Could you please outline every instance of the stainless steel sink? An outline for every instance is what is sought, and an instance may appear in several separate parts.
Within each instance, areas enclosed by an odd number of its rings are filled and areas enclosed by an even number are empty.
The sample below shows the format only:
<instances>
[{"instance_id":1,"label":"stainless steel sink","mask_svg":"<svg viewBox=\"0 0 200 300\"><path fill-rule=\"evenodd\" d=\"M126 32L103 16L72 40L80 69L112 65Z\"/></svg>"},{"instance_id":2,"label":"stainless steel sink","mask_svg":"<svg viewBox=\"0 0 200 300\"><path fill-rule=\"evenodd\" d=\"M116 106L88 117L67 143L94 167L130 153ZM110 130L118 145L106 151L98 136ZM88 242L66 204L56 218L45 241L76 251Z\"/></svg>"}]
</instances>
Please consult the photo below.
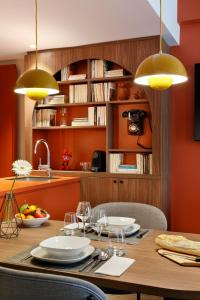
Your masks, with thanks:
<instances>
[{"instance_id":1,"label":"stainless steel sink","mask_svg":"<svg viewBox=\"0 0 200 300\"><path fill-rule=\"evenodd\" d=\"M18 177L17 176L16 181L47 181L51 179L59 179L56 177L51 177L53 176L49 177L33 177L29 176L31 177ZM13 180L13 178L9 178L6 180Z\"/></svg>"}]
</instances>

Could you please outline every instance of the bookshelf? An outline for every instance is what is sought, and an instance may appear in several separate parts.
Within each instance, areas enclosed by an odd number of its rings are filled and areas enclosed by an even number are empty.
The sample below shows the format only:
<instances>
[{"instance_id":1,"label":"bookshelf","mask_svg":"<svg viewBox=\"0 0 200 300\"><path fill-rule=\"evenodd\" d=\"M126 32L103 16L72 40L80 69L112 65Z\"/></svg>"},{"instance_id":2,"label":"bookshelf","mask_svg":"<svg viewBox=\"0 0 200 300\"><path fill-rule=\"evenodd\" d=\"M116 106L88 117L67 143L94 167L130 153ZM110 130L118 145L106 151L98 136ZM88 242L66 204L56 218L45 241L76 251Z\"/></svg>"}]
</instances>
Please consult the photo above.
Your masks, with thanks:
<instances>
[{"instance_id":1,"label":"bookshelf","mask_svg":"<svg viewBox=\"0 0 200 300\"><path fill-rule=\"evenodd\" d=\"M81 176L81 199L91 201L92 205L109 201L133 201L147 203L157 206L166 212L168 204L168 175L169 171L168 158L169 141L168 143L169 105L167 92L162 93L140 87L133 84L134 73L138 65L143 59L156 51L159 44L159 37L143 38L120 41L68 48L44 50L38 52L38 60L40 64L54 75L59 84L60 94L64 96L64 102L59 104L53 103L38 104L37 106L28 100L25 103L26 114L25 118L27 133L26 137L27 143L27 159L32 161L36 170L39 158L33 155L33 146L38 138L43 138L48 141L51 152L51 166L55 174L62 174L62 176ZM151 174L110 173L110 156L114 154L123 154L123 164L136 165L138 154L146 158L151 155ZM140 136L129 135L127 128L127 118L122 118L122 113L131 109L148 111L148 118L144 118L144 134ZM80 168L80 161L91 161L93 150L102 150L106 152L106 173L82 172ZM81 126L70 126L73 119L87 118L89 107L99 108L105 107L106 112L105 125ZM31 126L30 117L35 110L56 109L57 113L56 119L58 123L54 126ZM62 152L65 147L73 154L69 171L61 173L60 168ZM87 91L84 96L84 102L70 100L70 85L75 90L77 86L87 86ZM63 108L67 108L67 126L59 127L59 111ZM34 63L34 53L29 52L25 58L25 66L28 70ZM97 77L93 69L94 61L101 61L101 70ZM105 90L114 87L115 91L109 98L102 98L102 89L105 95ZM111 71L107 78L101 71L104 65L108 66L107 70L116 72L114 77ZM41 149L42 162L46 160L46 153ZM122 70L123 74L117 75L118 70ZM68 80L69 76L73 76L73 80ZM83 77L78 79L79 74ZM68 75L63 75L66 71Z\"/></svg>"},{"instance_id":2,"label":"bookshelf","mask_svg":"<svg viewBox=\"0 0 200 300\"><path fill-rule=\"evenodd\" d=\"M133 83L133 75L122 67L113 62L99 59L88 59L79 61L65 67L54 75L60 85L61 95L44 99L43 103L39 102L35 107L33 115L33 138L38 137L39 131L49 131L48 134L45 133L47 141L51 143L51 131L61 131L62 139L64 143L63 149L68 149L72 154L75 150L76 146L76 141L74 140L75 147L69 146L66 131L79 131L79 140L84 130L93 130L94 134L99 134L98 131L103 130L99 136L104 140L104 144L99 148L87 146L82 138L82 147L79 149L81 153L83 148L88 149L87 161L91 161L92 153L95 149L106 151L107 165L106 172L109 173L136 174L150 174L150 171L143 170L143 162L139 170L135 170L135 165L139 166L138 155L143 159L148 160L152 151L151 146L152 142L151 134L147 124L150 122L151 115L149 103L144 91L137 92L137 88ZM144 133L142 137L138 136L129 135L127 129L127 120L122 118L123 111L132 109L143 109L148 112L149 117L148 122L144 120ZM75 161L72 156L71 171L80 171L80 161ZM112 165L120 155L121 166L113 171ZM64 108L66 114L65 127L61 123L60 114ZM58 170L60 166L58 157L52 163L53 169ZM148 149L146 149L146 143L142 147L136 143L139 139L147 140ZM61 81L64 70L68 70L63 79ZM107 72L111 72L112 76L106 77ZM81 76L88 79L76 79ZM73 75L73 80L67 79ZM134 89L134 94L130 94L132 89ZM53 143L49 148L54 148ZM37 163L35 160L34 164L36 168ZM81 74L75 72L86 72ZM60 148L60 158L62 153ZM116 73L115 77L112 72Z\"/></svg>"}]
</instances>

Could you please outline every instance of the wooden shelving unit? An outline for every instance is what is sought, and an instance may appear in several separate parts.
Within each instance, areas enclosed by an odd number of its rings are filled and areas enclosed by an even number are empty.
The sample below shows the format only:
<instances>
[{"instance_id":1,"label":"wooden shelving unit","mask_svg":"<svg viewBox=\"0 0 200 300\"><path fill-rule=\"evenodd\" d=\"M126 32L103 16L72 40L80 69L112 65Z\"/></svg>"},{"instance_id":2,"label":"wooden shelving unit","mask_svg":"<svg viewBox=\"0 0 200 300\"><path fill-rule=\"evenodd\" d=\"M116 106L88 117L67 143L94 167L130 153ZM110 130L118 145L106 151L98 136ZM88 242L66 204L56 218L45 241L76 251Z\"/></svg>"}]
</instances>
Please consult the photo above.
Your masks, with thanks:
<instances>
[{"instance_id":1,"label":"wooden shelving unit","mask_svg":"<svg viewBox=\"0 0 200 300\"><path fill-rule=\"evenodd\" d=\"M67 148L72 153L71 172L63 172L64 176L81 176L81 199L91 201L92 205L110 201L133 201L151 204L161 208L167 213L168 201L169 147L168 128L169 105L168 96L165 92L156 92L133 84L134 74L139 63L147 57L157 52L159 45L159 37L149 37L147 38L135 39L69 48L46 50L38 52L38 63L53 74L57 74L67 66L72 66L73 75L86 73L86 79L76 80L63 80L57 78L61 93L66 95L66 102L69 98L69 90L71 85L87 85L87 102L80 103L49 104L33 106L29 101L25 102L27 139L26 144L31 147L27 149L27 159L32 160L35 167L37 167L38 158L33 155L33 146L38 138L45 138L50 145L52 169L59 170L63 149ZM116 153L123 153L127 162L135 163L136 154L153 155L153 169L152 174L115 174L109 172L109 156ZM50 127L33 128L30 119L34 109L58 109L66 107L69 118L67 127L54 126ZM127 119L122 117L123 112L132 109L140 109L148 112L148 118L144 123L144 135L139 137L127 134ZM102 107L106 107L106 126L70 126L70 122L74 118L87 117L88 107ZM105 150L107 159L107 168L105 173L82 172L79 163L83 161L90 161L93 150ZM123 68L124 76L92 78L91 64L94 59L100 59L109 62L113 69ZM92 102L92 88L94 84L106 84L110 82L116 84L116 94L110 101ZM35 53L30 51L25 58L25 70L30 69L35 61ZM46 152L41 149L42 160L46 161ZM126 91L123 97L123 86ZM138 145L144 145L146 149Z\"/></svg>"}]
</instances>

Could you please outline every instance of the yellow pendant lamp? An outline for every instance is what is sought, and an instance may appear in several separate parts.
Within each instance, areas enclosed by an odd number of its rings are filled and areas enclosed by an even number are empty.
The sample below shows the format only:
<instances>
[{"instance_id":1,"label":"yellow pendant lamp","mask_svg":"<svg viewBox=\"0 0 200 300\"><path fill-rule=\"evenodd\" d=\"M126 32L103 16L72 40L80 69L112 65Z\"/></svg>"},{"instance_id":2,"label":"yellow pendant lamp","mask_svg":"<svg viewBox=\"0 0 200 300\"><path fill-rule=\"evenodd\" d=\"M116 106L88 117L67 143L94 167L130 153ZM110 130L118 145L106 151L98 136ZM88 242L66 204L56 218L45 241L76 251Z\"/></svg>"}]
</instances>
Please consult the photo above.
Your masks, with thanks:
<instances>
[{"instance_id":1,"label":"yellow pendant lamp","mask_svg":"<svg viewBox=\"0 0 200 300\"><path fill-rule=\"evenodd\" d=\"M169 54L162 52L162 0L160 0L160 48L159 53L150 56L145 59L138 67L136 71L134 82L138 84L149 86L153 89L159 90L163 90L167 89L172 85L181 83L187 81L188 79L186 70L182 62L175 57Z\"/></svg>"},{"instance_id":2,"label":"yellow pendant lamp","mask_svg":"<svg viewBox=\"0 0 200 300\"><path fill-rule=\"evenodd\" d=\"M35 30L36 44L36 65L35 69L34 69L27 71L21 75L18 79L16 83L16 86L14 91L15 93L27 95L30 99L35 100L41 100L45 98L46 96L59 93L59 88L57 83L53 76L51 75L47 72L41 69L38 69L37 54L37 0L35 0L35 12L36 10L35 16L36 32Z\"/></svg>"}]
</instances>

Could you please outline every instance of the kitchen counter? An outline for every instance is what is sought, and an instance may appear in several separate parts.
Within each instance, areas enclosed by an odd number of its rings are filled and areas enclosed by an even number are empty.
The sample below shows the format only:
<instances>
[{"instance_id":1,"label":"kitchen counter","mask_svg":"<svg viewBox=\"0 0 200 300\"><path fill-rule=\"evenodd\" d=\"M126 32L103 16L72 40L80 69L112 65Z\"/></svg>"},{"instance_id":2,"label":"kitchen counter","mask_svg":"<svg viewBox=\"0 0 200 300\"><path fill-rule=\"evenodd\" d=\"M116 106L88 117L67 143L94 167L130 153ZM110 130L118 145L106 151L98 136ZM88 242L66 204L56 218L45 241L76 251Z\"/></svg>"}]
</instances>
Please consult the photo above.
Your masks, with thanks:
<instances>
[{"instance_id":1,"label":"kitchen counter","mask_svg":"<svg viewBox=\"0 0 200 300\"><path fill-rule=\"evenodd\" d=\"M65 184L68 184L76 182L80 182L80 178L78 177L57 177L56 175L56 179L50 179L46 181L15 181L14 188L13 190L15 194L18 194L27 191L41 189L39 188L46 189L44 188L48 189L50 186L53 187ZM0 197L4 195L4 193L10 190L13 180L7 180L12 178L13 177L9 177L7 178L0 178Z\"/></svg>"},{"instance_id":2,"label":"kitchen counter","mask_svg":"<svg viewBox=\"0 0 200 300\"><path fill-rule=\"evenodd\" d=\"M24 203L35 204L48 211L52 218L58 220L63 220L65 212L70 211L75 211L79 200L80 200L80 177L62 177L56 176L56 179L52 179L45 181L16 181L13 189L18 205L20 206ZM0 178L0 201L2 202L4 194L10 190L12 184L12 180L8 180L8 178Z\"/></svg>"}]
</instances>

